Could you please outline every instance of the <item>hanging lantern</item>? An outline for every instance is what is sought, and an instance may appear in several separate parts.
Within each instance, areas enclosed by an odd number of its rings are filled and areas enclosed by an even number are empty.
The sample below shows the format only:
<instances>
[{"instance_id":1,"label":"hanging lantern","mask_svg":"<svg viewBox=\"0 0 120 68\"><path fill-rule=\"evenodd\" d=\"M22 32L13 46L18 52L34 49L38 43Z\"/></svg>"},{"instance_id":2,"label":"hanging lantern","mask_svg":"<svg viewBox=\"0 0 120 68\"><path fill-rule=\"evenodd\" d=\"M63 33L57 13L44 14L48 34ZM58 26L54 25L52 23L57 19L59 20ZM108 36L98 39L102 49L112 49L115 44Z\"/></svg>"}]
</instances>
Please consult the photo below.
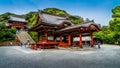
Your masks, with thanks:
<instances>
[{"instance_id":1,"label":"hanging lantern","mask_svg":"<svg viewBox=\"0 0 120 68\"><path fill-rule=\"evenodd\" d=\"M80 30L83 30L83 28L80 28Z\"/></svg>"},{"instance_id":2,"label":"hanging lantern","mask_svg":"<svg viewBox=\"0 0 120 68\"><path fill-rule=\"evenodd\" d=\"M65 27L69 26L67 25L69 24L64 24Z\"/></svg>"}]
</instances>

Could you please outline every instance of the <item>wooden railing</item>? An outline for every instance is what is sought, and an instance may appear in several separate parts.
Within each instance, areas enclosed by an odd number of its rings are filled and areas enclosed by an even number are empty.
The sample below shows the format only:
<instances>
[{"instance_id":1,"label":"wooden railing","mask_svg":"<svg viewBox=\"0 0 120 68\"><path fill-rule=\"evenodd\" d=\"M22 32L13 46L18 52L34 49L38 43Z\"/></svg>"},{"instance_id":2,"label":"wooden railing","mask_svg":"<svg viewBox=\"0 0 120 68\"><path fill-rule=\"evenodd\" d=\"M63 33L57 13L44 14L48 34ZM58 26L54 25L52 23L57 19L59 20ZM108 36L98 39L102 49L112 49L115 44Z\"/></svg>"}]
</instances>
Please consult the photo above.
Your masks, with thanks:
<instances>
[{"instance_id":1,"label":"wooden railing","mask_svg":"<svg viewBox=\"0 0 120 68\"><path fill-rule=\"evenodd\" d=\"M9 46L10 44L10 42L8 41L6 42L0 42L0 46ZM21 42L12 42L12 45L17 45Z\"/></svg>"},{"instance_id":2,"label":"wooden railing","mask_svg":"<svg viewBox=\"0 0 120 68\"><path fill-rule=\"evenodd\" d=\"M68 43L65 43L63 42L58 44L60 45L58 46L65 47L69 46Z\"/></svg>"},{"instance_id":3,"label":"wooden railing","mask_svg":"<svg viewBox=\"0 0 120 68\"><path fill-rule=\"evenodd\" d=\"M56 45L57 47L58 43L59 42L51 41L41 40L43 41L38 41L37 44L38 47L42 49L51 48L55 48Z\"/></svg>"}]
</instances>

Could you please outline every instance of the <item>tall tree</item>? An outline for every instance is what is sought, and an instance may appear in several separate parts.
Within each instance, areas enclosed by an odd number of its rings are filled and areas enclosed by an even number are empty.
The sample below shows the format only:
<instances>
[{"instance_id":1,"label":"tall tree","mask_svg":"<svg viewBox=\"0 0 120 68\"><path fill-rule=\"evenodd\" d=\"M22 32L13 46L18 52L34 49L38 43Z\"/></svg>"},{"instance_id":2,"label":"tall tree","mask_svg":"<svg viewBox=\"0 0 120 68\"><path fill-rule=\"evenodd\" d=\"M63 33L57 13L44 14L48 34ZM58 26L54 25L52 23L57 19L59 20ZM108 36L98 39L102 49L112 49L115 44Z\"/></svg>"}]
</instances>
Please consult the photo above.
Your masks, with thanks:
<instances>
[{"instance_id":1,"label":"tall tree","mask_svg":"<svg viewBox=\"0 0 120 68\"><path fill-rule=\"evenodd\" d=\"M91 19L87 18L86 17L85 22L89 22L90 20Z\"/></svg>"},{"instance_id":2,"label":"tall tree","mask_svg":"<svg viewBox=\"0 0 120 68\"><path fill-rule=\"evenodd\" d=\"M78 24L83 22L84 21L82 17L78 16L76 16L70 15L69 17L73 24Z\"/></svg>"},{"instance_id":3,"label":"tall tree","mask_svg":"<svg viewBox=\"0 0 120 68\"><path fill-rule=\"evenodd\" d=\"M120 6L116 6L113 10L112 8L112 17L115 18L120 18Z\"/></svg>"},{"instance_id":4,"label":"tall tree","mask_svg":"<svg viewBox=\"0 0 120 68\"><path fill-rule=\"evenodd\" d=\"M112 18L114 19L110 20L109 24L111 29L112 30L113 30L115 34L114 35L115 41L118 41L120 45L120 6L116 6L113 10L112 8Z\"/></svg>"},{"instance_id":5,"label":"tall tree","mask_svg":"<svg viewBox=\"0 0 120 68\"><path fill-rule=\"evenodd\" d=\"M14 28L10 29L6 28L5 23L1 23L3 24L0 24L0 41L10 41L15 40L15 35L16 29Z\"/></svg>"}]
</instances>

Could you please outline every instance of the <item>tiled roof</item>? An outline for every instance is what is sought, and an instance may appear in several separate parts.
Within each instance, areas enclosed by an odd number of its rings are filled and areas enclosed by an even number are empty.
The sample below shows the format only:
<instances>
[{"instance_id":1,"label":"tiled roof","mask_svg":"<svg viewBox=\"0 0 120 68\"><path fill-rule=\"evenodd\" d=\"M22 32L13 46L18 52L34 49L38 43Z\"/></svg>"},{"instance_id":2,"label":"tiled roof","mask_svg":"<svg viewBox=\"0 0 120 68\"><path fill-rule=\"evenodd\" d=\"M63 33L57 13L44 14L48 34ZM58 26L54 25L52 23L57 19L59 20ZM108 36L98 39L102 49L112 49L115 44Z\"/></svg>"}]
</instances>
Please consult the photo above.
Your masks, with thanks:
<instances>
[{"instance_id":1,"label":"tiled roof","mask_svg":"<svg viewBox=\"0 0 120 68\"><path fill-rule=\"evenodd\" d=\"M72 25L71 21L67 18L69 17L56 15L51 14L41 11L39 11L39 15L42 20L42 22L55 25L59 25L64 23L68 23Z\"/></svg>"},{"instance_id":2,"label":"tiled roof","mask_svg":"<svg viewBox=\"0 0 120 68\"><path fill-rule=\"evenodd\" d=\"M9 20L14 21L24 22L28 22L29 21L25 20L25 18L21 18L13 16L11 16Z\"/></svg>"},{"instance_id":3,"label":"tiled roof","mask_svg":"<svg viewBox=\"0 0 120 68\"><path fill-rule=\"evenodd\" d=\"M91 21L87 23L84 23L75 25L69 26L65 28L58 30L58 32L61 31L67 30L70 29L68 30L73 29L83 27L88 27L93 24L97 26L98 25L93 22Z\"/></svg>"}]
</instances>

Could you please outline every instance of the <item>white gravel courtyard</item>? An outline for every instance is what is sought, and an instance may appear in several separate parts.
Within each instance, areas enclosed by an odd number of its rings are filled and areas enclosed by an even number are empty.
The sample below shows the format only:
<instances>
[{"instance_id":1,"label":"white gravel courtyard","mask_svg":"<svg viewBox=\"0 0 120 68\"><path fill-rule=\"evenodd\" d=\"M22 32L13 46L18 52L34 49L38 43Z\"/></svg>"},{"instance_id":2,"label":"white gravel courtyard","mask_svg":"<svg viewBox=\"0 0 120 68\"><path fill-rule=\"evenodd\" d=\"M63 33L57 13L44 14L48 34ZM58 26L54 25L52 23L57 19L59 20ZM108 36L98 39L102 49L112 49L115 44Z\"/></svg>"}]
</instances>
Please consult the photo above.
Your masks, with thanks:
<instances>
[{"instance_id":1,"label":"white gravel courtyard","mask_svg":"<svg viewBox=\"0 0 120 68\"><path fill-rule=\"evenodd\" d=\"M94 49L78 51L72 50L63 50L51 49L45 50L47 49L43 50L44 49L40 50L32 50L28 48L16 46L10 46L12 47L6 46L4 46L0 47L0 68L120 68L120 46L112 45L107 45L105 44L100 46L102 47L99 50L96 46Z\"/></svg>"}]
</instances>

